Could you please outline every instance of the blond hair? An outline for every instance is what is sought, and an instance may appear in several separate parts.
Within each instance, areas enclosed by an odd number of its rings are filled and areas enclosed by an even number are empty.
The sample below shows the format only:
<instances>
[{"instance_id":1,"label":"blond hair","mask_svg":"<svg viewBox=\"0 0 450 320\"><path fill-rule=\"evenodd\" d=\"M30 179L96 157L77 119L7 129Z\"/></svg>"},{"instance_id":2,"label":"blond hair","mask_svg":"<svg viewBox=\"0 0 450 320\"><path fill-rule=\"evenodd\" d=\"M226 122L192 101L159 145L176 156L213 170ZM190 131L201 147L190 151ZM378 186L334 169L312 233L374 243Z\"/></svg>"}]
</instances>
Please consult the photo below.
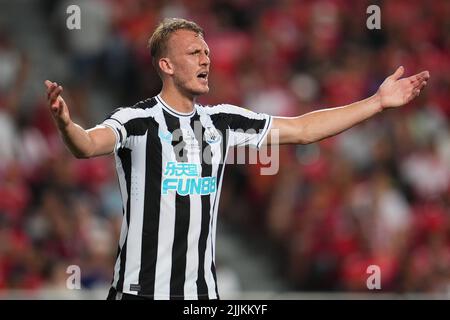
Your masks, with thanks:
<instances>
[{"instance_id":1,"label":"blond hair","mask_svg":"<svg viewBox=\"0 0 450 320\"><path fill-rule=\"evenodd\" d=\"M203 29L194 22L180 18L166 18L159 24L153 33L149 40L148 45L152 59L152 63L158 74L160 74L160 70L158 62L160 58L167 54L167 44L171 34L178 30L189 30L201 35L203 38L204 34Z\"/></svg>"}]
</instances>

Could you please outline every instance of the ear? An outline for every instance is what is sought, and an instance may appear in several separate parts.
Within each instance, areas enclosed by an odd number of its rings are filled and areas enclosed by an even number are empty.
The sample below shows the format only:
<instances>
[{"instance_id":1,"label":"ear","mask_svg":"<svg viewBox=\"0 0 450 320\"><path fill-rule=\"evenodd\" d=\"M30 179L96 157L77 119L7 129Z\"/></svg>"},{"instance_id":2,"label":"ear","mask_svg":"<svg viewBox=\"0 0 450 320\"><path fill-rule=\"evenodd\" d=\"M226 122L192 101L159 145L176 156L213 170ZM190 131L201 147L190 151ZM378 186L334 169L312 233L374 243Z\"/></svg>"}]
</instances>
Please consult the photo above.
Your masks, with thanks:
<instances>
[{"instance_id":1,"label":"ear","mask_svg":"<svg viewBox=\"0 0 450 320\"><path fill-rule=\"evenodd\" d=\"M173 65L171 63L169 58L162 58L158 60L159 67L164 73L169 75L173 75L174 73Z\"/></svg>"}]
</instances>

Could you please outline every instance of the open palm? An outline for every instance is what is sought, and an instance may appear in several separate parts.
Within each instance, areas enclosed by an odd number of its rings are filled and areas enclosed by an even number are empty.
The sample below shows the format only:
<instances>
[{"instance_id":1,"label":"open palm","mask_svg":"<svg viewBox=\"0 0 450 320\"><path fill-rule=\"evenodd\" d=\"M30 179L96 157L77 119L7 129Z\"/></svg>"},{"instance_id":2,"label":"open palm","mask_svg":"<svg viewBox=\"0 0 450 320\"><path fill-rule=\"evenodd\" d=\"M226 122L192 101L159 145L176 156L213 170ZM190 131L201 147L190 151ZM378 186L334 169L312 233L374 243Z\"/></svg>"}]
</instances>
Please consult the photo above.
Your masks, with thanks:
<instances>
[{"instance_id":1,"label":"open palm","mask_svg":"<svg viewBox=\"0 0 450 320\"><path fill-rule=\"evenodd\" d=\"M378 91L380 98L381 104L383 108L396 107L401 106L409 102L419 95L421 90L427 83L430 76L428 71L424 71L409 77L400 79L404 72L404 69L401 65L391 76L387 77L380 87Z\"/></svg>"}]
</instances>

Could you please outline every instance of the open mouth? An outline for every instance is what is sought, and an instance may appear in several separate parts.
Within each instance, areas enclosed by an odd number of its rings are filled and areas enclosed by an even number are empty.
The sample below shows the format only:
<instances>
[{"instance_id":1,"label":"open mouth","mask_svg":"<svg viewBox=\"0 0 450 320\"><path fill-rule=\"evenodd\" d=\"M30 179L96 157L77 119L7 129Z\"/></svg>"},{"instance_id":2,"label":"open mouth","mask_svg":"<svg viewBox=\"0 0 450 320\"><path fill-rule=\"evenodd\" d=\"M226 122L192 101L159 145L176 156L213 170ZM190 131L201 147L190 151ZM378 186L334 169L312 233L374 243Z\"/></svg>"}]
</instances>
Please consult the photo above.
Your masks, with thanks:
<instances>
[{"instance_id":1,"label":"open mouth","mask_svg":"<svg viewBox=\"0 0 450 320\"><path fill-rule=\"evenodd\" d=\"M207 80L208 76L208 72L204 71L206 72L202 72L197 75L198 78L202 79Z\"/></svg>"}]
</instances>

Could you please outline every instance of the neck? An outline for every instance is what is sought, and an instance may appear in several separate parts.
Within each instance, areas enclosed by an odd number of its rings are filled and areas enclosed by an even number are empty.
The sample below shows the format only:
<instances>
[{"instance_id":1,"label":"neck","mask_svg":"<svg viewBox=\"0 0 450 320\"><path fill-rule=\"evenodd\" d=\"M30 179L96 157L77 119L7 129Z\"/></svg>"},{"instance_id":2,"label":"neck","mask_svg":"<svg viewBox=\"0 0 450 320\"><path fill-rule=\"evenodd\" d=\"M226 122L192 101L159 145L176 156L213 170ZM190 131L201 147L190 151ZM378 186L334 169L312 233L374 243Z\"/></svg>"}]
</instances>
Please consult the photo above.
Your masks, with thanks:
<instances>
[{"instance_id":1,"label":"neck","mask_svg":"<svg viewBox=\"0 0 450 320\"><path fill-rule=\"evenodd\" d=\"M163 87L160 95L162 99L174 109L182 113L188 113L193 111L194 107L195 97L188 95L184 94L172 86L163 83Z\"/></svg>"}]
</instances>

